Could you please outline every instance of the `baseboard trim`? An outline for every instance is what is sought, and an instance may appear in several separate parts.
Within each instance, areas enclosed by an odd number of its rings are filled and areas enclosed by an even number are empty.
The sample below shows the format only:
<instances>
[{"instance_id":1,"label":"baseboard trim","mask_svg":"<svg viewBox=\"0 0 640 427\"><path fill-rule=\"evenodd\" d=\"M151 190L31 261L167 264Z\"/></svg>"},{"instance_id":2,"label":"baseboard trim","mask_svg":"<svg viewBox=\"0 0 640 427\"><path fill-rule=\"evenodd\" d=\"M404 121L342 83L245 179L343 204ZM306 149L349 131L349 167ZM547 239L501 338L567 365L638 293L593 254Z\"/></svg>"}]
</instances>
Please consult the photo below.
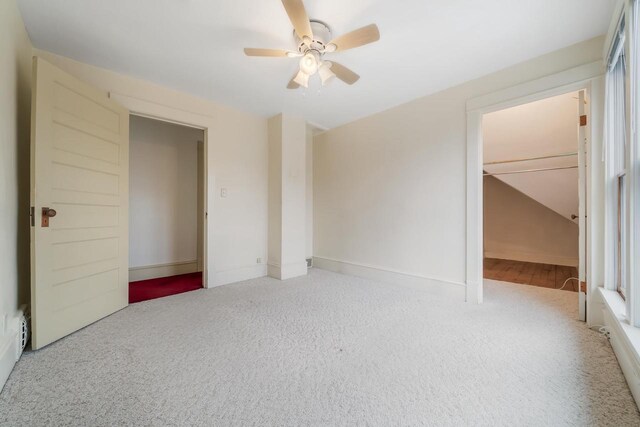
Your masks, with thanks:
<instances>
[{"instance_id":1,"label":"baseboard trim","mask_svg":"<svg viewBox=\"0 0 640 427\"><path fill-rule=\"evenodd\" d=\"M11 331L4 336L0 338L0 392L1 392L7 380L17 361L16 359L17 349L16 347L17 343L17 331Z\"/></svg>"},{"instance_id":2,"label":"baseboard trim","mask_svg":"<svg viewBox=\"0 0 640 427\"><path fill-rule=\"evenodd\" d=\"M186 274L196 272L198 271L198 260L193 260L191 261L186 261L169 263L146 266L135 267L129 268L129 282L152 279L162 277L167 277L175 275Z\"/></svg>"},{"instance_id":3,"label":"baseboard trim","mask_svg":"<svg viewBox=\"0 0 640 427\"><path fill-rule=\"evenodd\" d=\"M617 359L637 406L640 407L640 356L639 349L635 348L632 342L632 337L637 346L640 341L640 332L635 328L628 324L628 322L620 317L619 312L624 311L624 303L618 295L613 291L609 291L599 288L603 301L603 310L604 322L610 333L610 342Z\"/></svg>"},{"instance_id":4,"label":"baseboard trim","mask_svg":"<svg viewBox=\"0 0 640 427\"><path fill-rule=\"evenodd\" d=\"M267 270L268 276L281 280L286 280L292 278L306 275L308 271L308 268L306 260L302 261L283 265L268 264Z\"/></svg>"},{"instance_id":5,"label":"baseboard trim","mask_svg":"<svg viewBox=\"0 0 640 427\"><path fill-rule=\"evenodd\" d=\"M247 266L215 272L213 279L213 283L209 284L208 288L216 287L266 276L267 274L267 269L265 264L255 264L257 265Z\"/></svg>"},{"instance_id":6,"label":"baseboard trim","mask_svg":"<svg viewBox=\"0 0 640 427\"><path fill-rule=\"evenodd\" d=\"M426 287L439 293L446 294L462 300L466 299L466 286L464 283L421 275L394 270L376 266L362 264L349 261L338 260L326 257L314 256L313 261L314 268L324 269L336 272L370 279L382 282L422 289Z\"/></svg>"},{"instance_id":7,"label":"baseboard trim","mask_svg":"<svg viewBox=\"0 0 640 427\"><path fill-rule=\"evenodd\" d=\"M578 258L558 256L543 254L512 251L508 251L485 251L484 256L486 258L490 258L525 262L545 264L565 266L576 267L578 266Z\"/></svg>"}]
</instances>

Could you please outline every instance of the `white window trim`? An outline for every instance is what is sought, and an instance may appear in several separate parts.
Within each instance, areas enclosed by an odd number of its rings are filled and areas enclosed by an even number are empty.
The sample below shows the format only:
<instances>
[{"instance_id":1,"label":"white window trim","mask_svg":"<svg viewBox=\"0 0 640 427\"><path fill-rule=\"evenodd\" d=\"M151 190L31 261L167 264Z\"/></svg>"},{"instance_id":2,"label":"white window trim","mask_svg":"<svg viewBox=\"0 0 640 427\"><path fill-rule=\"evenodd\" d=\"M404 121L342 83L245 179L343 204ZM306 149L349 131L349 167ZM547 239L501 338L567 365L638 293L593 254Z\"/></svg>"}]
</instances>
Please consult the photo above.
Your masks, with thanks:
<instances>
[{"instance_id":1,"label":"white window trim","mask_svg":"<svg viewBox=\"0 0 640 427\"><path fill-rule=\"evenodd\" d=\"M628 147L628 162L626 166L627 173L627 213L628 241L627 253L628 257L627 266L627 309L631 326L640 327L640 264L640 224L640 141L638 131L640 123L640 98L638 94L640 78L640 0L630 1L628 31L631 35L628 42L630 55L629 62L630 88L631 97L630 104L630 121L631 129Z\"/></svg>"},{"instance_id":2,"label":"white window trim","mask_svg":"<svg viewBox=\"0 0 640 427\"><path fill-rule=\"evenodd\" d=\"M607 290L603 288L599 288L600 294L605 306L604 320L610 332L610 341L625 377L636 402L640 402L640 328L632 327L624 314L626 307L625 302L616 291Z\"/></svg>"}]
</instances>

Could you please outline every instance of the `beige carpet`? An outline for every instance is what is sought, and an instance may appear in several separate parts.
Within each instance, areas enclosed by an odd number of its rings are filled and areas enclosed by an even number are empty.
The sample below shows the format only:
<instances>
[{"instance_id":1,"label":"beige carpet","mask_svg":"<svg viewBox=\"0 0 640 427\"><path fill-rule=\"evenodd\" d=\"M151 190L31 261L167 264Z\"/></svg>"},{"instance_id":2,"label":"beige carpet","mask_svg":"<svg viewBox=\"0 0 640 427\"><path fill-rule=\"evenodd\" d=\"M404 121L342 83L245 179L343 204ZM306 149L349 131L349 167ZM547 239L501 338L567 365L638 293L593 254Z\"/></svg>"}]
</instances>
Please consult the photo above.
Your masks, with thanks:
<instances>
[{"instance_id":1,"label":"beige carpet","mask_svg":"<svg viewBox=\"0 0 640 427\"><path fill-rule=\"evenodd\" d=\"M480 306L453 301L434 292L379 283L314 269L308 277L282 282L265 278L208 290L202 290L133 305L42 350L23 355L0 396L0 424L12 426L67 425L92 426L129 425L377 425L446 425L525 426L594 425L639 426L640 416L607 340L576 320L576 294L526 286L486 283L486 303Z\"/></svg>"}]
</instances>

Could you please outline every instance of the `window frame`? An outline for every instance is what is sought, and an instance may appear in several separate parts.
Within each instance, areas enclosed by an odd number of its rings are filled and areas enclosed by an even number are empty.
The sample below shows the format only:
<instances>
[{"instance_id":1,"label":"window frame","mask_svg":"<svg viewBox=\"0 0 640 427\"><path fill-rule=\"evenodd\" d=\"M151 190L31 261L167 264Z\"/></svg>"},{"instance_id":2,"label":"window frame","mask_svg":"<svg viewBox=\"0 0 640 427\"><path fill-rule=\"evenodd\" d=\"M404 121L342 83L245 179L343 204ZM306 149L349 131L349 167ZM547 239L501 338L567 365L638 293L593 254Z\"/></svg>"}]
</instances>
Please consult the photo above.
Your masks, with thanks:
<instances>
[{"instance_id":1,"label":"window frame","mask_svg":"<svg viewBox=\"0 0 640 427\"><path fill-rule=\"evenodd\" d=\"M629 60L629 87L630 91L629 108L629 123L630 127L627 150L627 162L625 166L627 173L626 183L627 191L627 235L628 239L627 254L628 258L627 267L627 292L628 296L626 306L629 320L632 326L640 327L640 138L638 132L638 126L640 126L640 96L638 92L640 88L640 0L631 0L629 4L629 24L627 30L629 34L628 52Z\"/></svg>"},{"instance_id":2,"label":"window frame","mask_svg":"<svg viewBox=\"0 0 640 427\"><path fill-rule=\"evenodd\" d=\"M635 83L630 76L634 76L636 55L632 53L630 32L635 35L635 21L637 14L635 8L631 13L625 9L621 13L606 58L606 67L607 93L605 99L605 112L606 136L604 148L605 172L607 182L605 193L606 230L605 235L605 287L618 293L627 307L625 316L629 318L631 313L629 305L630 279L633 275L629 255L632 251L629 232L631 228L629 207L630 185L629 160L629 155L632 137L631 125L634 121L633 111L636 100L631 89ZM627 18L631 15L631 23ZM632 0L637 4L639 0Z\"/></svg>"},{"instance_id":3,"label":"window frame","mask_svg":"<svg viewBox=\"0 0 640 427\"><path fill-rule=\"evenodd\" d=\"M628 235L627 218L627 185L626 180L627 176L626 169L617 175L617 210L616 221L617 223L615 265L615 282L616 290L624 300L626 300L627 288L628 284L627 277L627 240Z\"/></svg>"}]
</instances>

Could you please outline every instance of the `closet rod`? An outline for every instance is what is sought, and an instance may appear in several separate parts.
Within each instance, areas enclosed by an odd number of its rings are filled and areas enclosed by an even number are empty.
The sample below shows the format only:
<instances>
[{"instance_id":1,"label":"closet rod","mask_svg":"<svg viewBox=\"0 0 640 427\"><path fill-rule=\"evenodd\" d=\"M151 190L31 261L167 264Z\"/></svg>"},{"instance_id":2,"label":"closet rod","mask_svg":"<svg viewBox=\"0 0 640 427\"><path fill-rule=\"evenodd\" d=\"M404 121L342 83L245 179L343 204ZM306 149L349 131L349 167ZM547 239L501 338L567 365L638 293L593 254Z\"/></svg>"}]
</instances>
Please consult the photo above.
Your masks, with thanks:
<instances>
[{"instance_id":1,"label":"closet rod","mask_svg":"<svg viewBox=\"0 0 640 427\"><path fill-rule=\"evenodd\" d=\"M554 155L545 156L528 158L515 159L511 160L499 161L487 162L482 165L490 165L520 162L538 160L557 158L566 157L576 156L579 154L576 152L572 152L570 153L565 153Z\"/></svg>"},{"instance_id":2,"label":"closet rod","mask_svg":"<svg viewBox=\"0 0 640 427\"><path fill-rule=\"evenodd\" d=\"M488 173L484 173L483 176L508 175L506 174L517 174L535 172L539 172L556 170L573 169L578 168L578 166L567 166L563 167L553 167L547 168L531 169L515 171L506 172Z\"/></svg>"}]
</instances>

